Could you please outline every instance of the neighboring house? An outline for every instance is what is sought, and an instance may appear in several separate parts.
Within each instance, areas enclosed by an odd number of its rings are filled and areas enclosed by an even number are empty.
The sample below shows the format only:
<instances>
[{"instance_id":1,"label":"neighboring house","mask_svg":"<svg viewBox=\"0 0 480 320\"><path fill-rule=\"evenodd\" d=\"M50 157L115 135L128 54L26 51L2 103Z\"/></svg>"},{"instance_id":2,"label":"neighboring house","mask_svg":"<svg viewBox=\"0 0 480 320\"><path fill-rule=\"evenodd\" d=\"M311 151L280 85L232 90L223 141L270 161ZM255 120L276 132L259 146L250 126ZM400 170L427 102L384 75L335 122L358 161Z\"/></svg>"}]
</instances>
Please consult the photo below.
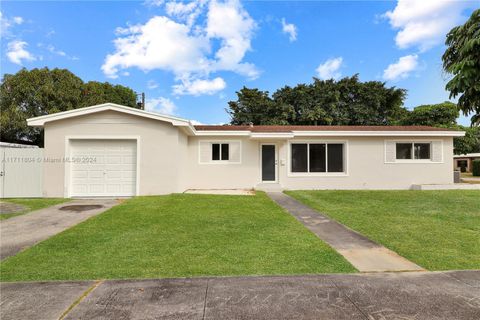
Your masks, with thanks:
<instances>
[{"instance_id":1,"label":"neighboring house","mask_svg":"<svg viewBox=\"0 0 480 320\"><path fill-rule=\"evenodd\" d=\"M28 119L29 126L45 127L44 197L124 196L165 194L193 189L264 189L268 188L297 189L408 189L414 184L453 184L453 136L463 136L464 132L430 127L384 126L196 126L187 120L112 104L104 104Z\"/></svg>"},{"instance_id":2,"label":"neighboring house","mask_svg":"<svg viewBox=\"0 0 480 320\"><path fill-rule=\"evenodd\" d=\"M469 153L471 154L455 155L454 158L454 170L458 170L464 172L471 172L472 168L472 161L475 160L480 160L480 153Z\"/></svg>"}]
</instances>

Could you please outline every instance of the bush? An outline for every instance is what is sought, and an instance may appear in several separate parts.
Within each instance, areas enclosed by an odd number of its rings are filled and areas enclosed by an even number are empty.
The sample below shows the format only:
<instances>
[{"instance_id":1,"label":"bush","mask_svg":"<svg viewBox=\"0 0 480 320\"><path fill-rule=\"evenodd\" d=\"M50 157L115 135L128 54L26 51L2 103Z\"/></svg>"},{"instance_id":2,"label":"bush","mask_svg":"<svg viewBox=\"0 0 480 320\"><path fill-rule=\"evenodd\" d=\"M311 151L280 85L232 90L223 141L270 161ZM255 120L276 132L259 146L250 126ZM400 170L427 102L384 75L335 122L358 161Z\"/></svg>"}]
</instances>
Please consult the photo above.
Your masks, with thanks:
<instances>
[{"instance_id":1,"label":"bush","mask_svg":"<svg viewBox=\"0 0 480 320\"><path fill-rule=\"evenodd\" d=\"M472 175L475 176L480 176L480 159L476 160L473 160L472 163Z\"/></svg>"}]
</instances>

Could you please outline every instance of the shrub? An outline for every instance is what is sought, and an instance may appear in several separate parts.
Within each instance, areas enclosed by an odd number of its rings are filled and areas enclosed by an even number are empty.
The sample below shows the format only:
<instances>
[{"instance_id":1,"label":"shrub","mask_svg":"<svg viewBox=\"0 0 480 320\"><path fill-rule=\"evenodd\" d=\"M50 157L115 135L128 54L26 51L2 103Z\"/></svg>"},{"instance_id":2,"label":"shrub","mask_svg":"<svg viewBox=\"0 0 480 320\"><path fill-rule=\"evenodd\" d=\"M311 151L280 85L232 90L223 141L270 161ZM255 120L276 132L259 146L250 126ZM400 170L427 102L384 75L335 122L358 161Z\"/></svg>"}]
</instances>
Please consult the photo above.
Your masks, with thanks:
<instances>
[{"instance_id":1,"label":"shrub","mask_svg":"<svg viewBox=\"0 0 480 320\"><path fill-rule=\"evenodd\" d=\"M472 161L472 175L475 176L480 176L480 159L477 159Z\"/></svg>"}]
</instances>

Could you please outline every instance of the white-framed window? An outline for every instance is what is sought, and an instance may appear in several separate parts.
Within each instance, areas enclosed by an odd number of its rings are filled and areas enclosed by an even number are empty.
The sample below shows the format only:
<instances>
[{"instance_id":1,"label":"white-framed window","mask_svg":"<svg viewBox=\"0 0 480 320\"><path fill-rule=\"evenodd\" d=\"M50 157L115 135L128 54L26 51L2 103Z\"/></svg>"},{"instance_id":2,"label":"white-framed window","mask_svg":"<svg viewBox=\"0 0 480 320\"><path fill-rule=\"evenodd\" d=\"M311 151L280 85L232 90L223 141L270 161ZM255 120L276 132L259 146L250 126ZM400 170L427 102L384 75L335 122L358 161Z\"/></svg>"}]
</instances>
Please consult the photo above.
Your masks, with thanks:
<instances>
[{"instance_id":1,"label":"white-framed window","mask_svg":"<svg viewBox=\"0 0 480 320\"><path fill-rule=\"evenodd\" d=\"M431 142L396 142L396 160L431 160Z\"/></svg>"},{"instance_id":2,"label":"white-framed window","mask_svg":"<svg viewBox=\"0 0 480 320\"><path fill-rule=\"evenodd\" d=\"M289 172L293 175L342 175L346 174L346 142L318 142L314 141L304 142L299 142L293 141L290 143L289 158Z\"/></svg>"},{"instance_id":3,"label":"white-framed window","mask_svg":"<svg viewBox=\"0 0 480 320\"><path fill-rule=\"evenodd\" d=\"M199 164L241 164L241 140L205 140L201 139L203 140L199 140Z\"/></svg>"},{"instance_id":4,"label":"white-framed window","mask_svg":"<svg viewBox=\"0 0 480 320\"><path fill-rule=\"evenodd\" d=\"M443 163L443 140L439 139L423 140L425 139L399 139L397 140L385 140L385 163L409 163L413 164L430 163Z\"/></svg>"},{"instance_id":5,"label":"white-framed window","mask_svg":"<svg viewBox=\"0 0 480 320\"><path fill-rule=\"evenodd\" d=\"M229 143L212 143L211 148L212 146L212 156L211 160L214 161L228 161L229 159Z\"/></svg>"}]
</instances>

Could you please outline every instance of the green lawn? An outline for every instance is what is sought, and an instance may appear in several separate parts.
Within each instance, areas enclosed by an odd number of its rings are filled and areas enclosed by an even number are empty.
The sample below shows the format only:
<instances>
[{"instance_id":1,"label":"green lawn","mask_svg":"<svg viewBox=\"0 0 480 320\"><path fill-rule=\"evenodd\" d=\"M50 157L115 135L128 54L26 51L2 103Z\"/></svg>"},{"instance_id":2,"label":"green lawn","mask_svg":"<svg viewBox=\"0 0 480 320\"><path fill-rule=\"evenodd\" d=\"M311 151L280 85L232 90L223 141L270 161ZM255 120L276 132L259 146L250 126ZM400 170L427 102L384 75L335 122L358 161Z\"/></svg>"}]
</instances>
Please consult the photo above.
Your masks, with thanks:
<instances>
[{"instance_id":1,"label":"green lawn","mask_svg":"<svg viewBox=\"0 0 480 320\"><path fill-rule=\"evenodd\" d=\"M291 196L389 248L410 260L429 270L470 269L480 269L480 191L470 190L450 190L448 191L291 191L286 193Z\"/></svg>"},{"instance_id":2,"label":"green lawn","mask_svg":"<svg viewBox=\"0 0 480 320\"><path fill-rule=\"evenodd\" d=\"M1 199L2 202L9 202L19 204L25 206L26 210L18 212L6 214L0 214L0 220L8 219L9 218L20 215L51 206L65 202L70 200L69 199L55 198L20 198L16 199L15 197L11 199Z\"/></svg>"},{"instance_id":3,"label":"green lawn","mask_svg":"<svg viewBox=\"0 0 480 320\"><path fill-rule=\"evenodd\" d=\"M164 196L140 197L132 199L2 262L0 266L1 281L28 280L132 278L176 277L219 275L306 274L338 272L355 272L354 268L332 249L262 193L253 196L223 196L179 194Z\"/></svg>"}]
</instances>

